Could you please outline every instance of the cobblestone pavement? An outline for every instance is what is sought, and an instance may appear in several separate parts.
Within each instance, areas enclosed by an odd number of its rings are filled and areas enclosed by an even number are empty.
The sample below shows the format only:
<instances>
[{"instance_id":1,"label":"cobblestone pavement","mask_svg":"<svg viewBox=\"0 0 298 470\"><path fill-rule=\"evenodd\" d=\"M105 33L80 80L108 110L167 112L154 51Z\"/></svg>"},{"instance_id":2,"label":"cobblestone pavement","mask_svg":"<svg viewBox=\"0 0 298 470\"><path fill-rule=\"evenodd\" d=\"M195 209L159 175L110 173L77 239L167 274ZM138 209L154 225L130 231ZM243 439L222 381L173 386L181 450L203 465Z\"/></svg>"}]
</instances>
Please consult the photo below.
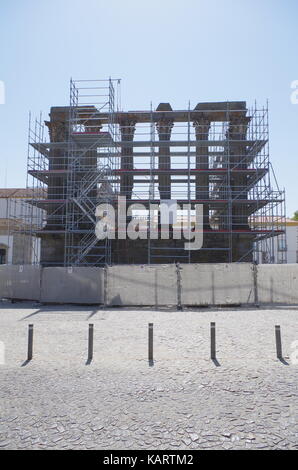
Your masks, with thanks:
<instances>
[{"instance_id":1,"label":"cobblestone pavement","mask_svg":"<svg viewBox=\"0 0 298 470\"><path fill-rule=\"evenodd\" d=\"M298 380L298 365L293 364L291 345L293 341L298 340L297 309L237 310L233 309L184 311L106 310L89 307L40 306L28 303L11 304L2 302L0 306L0 339L5 345L5 364L0 365L1 382L0 387L0 449L262 449L298 449L297 412ZM209 360L209 327L211 320L216 322L218 364ZM147 361L148 322L154 322L154 365L150 367ZM34 356L32 361L24 364L27 351L27 328L29 323L34 323ZM88 323L94 323L94 358L91 364L86 364ZM274 329L275 324L281 324L284 363L276 359Z\"/></svg>"}]
</instances>

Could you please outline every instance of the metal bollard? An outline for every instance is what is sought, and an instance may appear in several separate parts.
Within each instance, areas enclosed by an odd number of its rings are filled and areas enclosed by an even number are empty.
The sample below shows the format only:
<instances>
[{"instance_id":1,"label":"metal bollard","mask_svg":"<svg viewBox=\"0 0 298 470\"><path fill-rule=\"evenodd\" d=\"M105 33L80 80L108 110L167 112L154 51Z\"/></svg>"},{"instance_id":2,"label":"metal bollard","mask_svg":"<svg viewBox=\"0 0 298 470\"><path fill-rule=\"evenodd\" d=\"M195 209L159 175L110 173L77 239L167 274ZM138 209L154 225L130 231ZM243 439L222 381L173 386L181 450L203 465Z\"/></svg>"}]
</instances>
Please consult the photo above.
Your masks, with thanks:
<instances>
[{"instance_id":1,"label":"metal bollard","mask_svg":"<svg viewBox=\"0 0 298 470\"><path fill-rule=\"evenodd\" d=\"M211 358L212 360L216 360L216 337L215 322L211 322L210 325L210 331L211 349Z\"/></svg>"},{"instance_id":2,"label":"metal bollard","mask_svg":"<svg viewBox=\"0 0 298 470\"><path fill-rule=\"evenodd\" d=\"M94 326L93 324L89 324L88 342L88 362L91 362L93 358L93 340L94 332L93 328Z\"/></svg>"},{"instance_id":3,"label":"metal bollard","mask_svg":"<svg viewBox=\"0 0 298 470\"><path fill-rule=\"evenodd\" d=\"M281 335L281 330L279 325L277 325L275 326L275 330L276 348L276 354L278 359L282 359L282 352Z\"/></svg>"},{"instance_id":4,"label":"metal bollard","mask_svg":"<svg viewBox=\"0 0 298 470\"><path fill-rule=\"evenodd\" d=\"M148 360L151 365L153 362L153 323L149 323L148 326Z\"/></svg>"},{"instance_id":5,"label":"metal bollard","mask_svg":"<svg viewBox=\"0 0 298 470\"><path fill-rule=\"evenodd\" d=\"M33 356L33 324L29 324L28 327L28 350L27 361L28 361L32 360Z\"/></svg>"}]
</instances>

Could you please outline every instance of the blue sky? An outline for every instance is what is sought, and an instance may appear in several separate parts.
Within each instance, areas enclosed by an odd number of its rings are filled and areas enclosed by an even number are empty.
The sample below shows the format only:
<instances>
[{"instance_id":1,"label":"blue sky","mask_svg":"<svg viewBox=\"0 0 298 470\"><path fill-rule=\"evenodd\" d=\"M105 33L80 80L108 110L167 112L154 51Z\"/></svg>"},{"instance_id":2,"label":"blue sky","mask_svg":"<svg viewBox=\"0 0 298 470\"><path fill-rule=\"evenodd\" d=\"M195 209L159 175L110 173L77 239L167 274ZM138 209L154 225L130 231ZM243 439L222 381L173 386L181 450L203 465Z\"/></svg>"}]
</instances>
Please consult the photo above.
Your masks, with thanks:
<instances>
[{"instance_id":1,"label":"blue sky","mask_svg":"<svg viewBox=\"0 0 298 470\"><path fill-rule=\"evenodd\" d=\"M297 47L298 43L298 0L292 0L110 0L0 0L0 78L6 85L6 103L0 106L0 187L22 187L26 185L26 164L28 113L30 109L34 115L42 111L45 120L51 105L68 105L69 78L84 79L115 77L122 79L122 105L124 109L143 109L168 101L179 110L188 106L188 99L193 106L200 101L246 100L249 106L256 100L260 106L269 101L271 159L280 187L285 187L287 196L287 213L290 217L298 207L297 171L298 147L298 105L290 103L291 82L298 79Z\"/></svg>"}]
</instances>

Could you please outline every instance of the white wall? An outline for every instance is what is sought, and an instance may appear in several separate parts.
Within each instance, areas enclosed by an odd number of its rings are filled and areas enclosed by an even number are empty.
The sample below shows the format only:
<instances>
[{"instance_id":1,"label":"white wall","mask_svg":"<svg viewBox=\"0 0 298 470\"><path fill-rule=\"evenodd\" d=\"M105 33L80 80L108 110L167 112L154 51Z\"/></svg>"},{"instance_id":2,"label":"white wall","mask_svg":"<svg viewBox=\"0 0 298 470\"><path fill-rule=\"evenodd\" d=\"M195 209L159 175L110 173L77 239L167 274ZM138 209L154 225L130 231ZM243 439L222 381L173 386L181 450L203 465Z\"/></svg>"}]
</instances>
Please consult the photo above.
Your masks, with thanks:
<instances>
[{"instance_id":1,"label":"white wall","mask_svg":"<svg viewBox=\"0 0 298 470\"><path fill-rule=\"evenodd\" d=\"M4 198L0 198L0 218L8 218L8 199Z\"/></svg>"},{"instance_id":2,"label":"white wall","mask_svg":"<svg viewBox=\"0 0 298 470\"><path fill-rule=\"evenodd\" d=\"M286 245L287 263L290 264L297 263L298 261L297 255L298 251L298 225L286 225ZM273 240L274 246L274 250L276 257L275 263L278 263L278 258L282 253L279 249L280 242L279 237L274 237Z\"/></svg>"},{"instance_id":3,"label":"white wall","mask_svg":"<svg viewBox=\"0 0 298 470\"><path fill-rule=\"evenodd\" d=\"M297 263L298 241L298 226L287 226L287 262L290 263Z\"/></svg>"}]
</instances>

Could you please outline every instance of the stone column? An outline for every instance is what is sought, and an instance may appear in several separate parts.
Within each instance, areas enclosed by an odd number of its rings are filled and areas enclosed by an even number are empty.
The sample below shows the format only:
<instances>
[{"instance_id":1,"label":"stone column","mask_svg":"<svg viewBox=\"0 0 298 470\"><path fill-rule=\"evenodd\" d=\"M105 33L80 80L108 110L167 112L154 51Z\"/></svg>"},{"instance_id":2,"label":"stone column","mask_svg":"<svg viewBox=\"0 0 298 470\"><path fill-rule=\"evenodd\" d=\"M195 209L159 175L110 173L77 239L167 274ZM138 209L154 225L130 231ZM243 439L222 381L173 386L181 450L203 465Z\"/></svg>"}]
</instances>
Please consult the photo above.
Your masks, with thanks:
<instances>
[{"instance_id":1,"label":"stone column","mask_svg":"<svg viewBox=\"0 0 298 470\"><path fill-rule=\"evenodd\" d=\"M40 256L40 261L43 266L51 265L55 263L63 266L65 241L64 234L60 231L65 229L65 205L59 201L67 198L66 181L67 183L67 171L58 176L54 173L49 173L47 181L47 198L54 201L52 203L48 203L45 207L47 213L46 220L45 232L40 232L41 241ZM68 131L69 107L52 107L50 114L50 121L44 121L49 130L50 142L52 143L62 143L68 140ZM57 148L50 148L48 158L48 165L49 170L68 170L68 162L67 153L63 144L60 146L57 144Z\"/></svg>"},{"instance_id":2,"label":"stone column","mask_svg":"<svg viewBox=\"0 0 298 470\"><path fill-rule=\"evenodd\" d=\"M236 174L237 170L247 169L246 150L246 139L247 129L250 119L249 117L243 116L232 116L230 121L228 135L229 139L230 157L230 169L236 171L231 173L230 181L232 197L246 200L248 196L247 185L247 175L243 173ZM248 229L248 223L247 204L239 204L235 203L232 208L232 228L242 230Z\"/></svg>"},{"instance_id":3,"label":"stone column","mask_svg":"<svg viewBox=\"0 0 298 470\"><path fill-rule=\"evenodd\" d=\"M158 184L160 196L160 199L171 199L171 177L170 173L171 165L170 149L170 145L163 145L159 147L159 155L158 159L159 163L159 169L165 171L158 176ZM167 119L160 119L156 124L157 130L159 137L159 141L170 141L171 136L171 132L173 125L173 120Z\"/></svg>"},{"instance_id":4,"label":"stone column","mask_svg":"<svg viewBox=\"0 0 298 470\"><path fill-rule=\"evenodd\" d=\"M121 140L126 143L121 147L121 170L133 170L133 148L132 143L134 136L136 121L131 119L125 119L120 122ZM125 171L122 172L124 173L120 175L120 194L127 197L127 199L132 199L133 181L133 174L132 172L125 174Z\"/></svg>"},{"instance_id":5,"label":"stone column","mask_svg":"<svg viewBox=\"0 0 298 470\"><path fill-rule=\"evenodd\" d=\"M99 134L102 128L102 124L101 120L96 117L97 111L93 105L88 107L84 107L82 111L78 110L79 114L78 115L77 124L83 124L85 129L85 133L92 134ZM84 171L92 171L96 172L97 168L97 148L93 148L85 152L82 160L80 163L80 165ZM97 186L96 184L95 188L95 195L96 197ZM92 147L92 144L89 145Z\"/></svg>"},{"instance_id":6,"label":"stone column","mask_svg":"<svg viewBox=\"0 0 298 470\"><path fill-rule=\"evenodd\" d=\"M83 179L92 172L92 176L94 183L90 189L85 195L85 197L91 199L92 203L96 206L98 199L98 189L96 179L98 168L98 156L96 147L90 143L90 149L86 151L83 151L83 155L81 159L79 164L82 171L81 175ZM100 134L102 127L102 123L96 116L97 111L94 106L90 106L90 111L88 107L84 108L84 112L80 112L78 122L78 124L83 124L85 129L85 133L92 134ZM81 177L80 178L78 174L77 180L80 181ZM89 224L89 218L86 219L87 224ZM90 184L87 180L85 184Z\"/></svg>"},{"instance_id":7,"label":"stone column","mask_svg":"<svg viewBox=\"0 0 298 470\"><path fill-rule=\"evenodd\" d=\"M62 143L68 140L68 110L64 111L56 110L55 108L51 108L50 121L44 121L49 130L50 142ZM59 199L66 199L66 183L67 175L57 176L54 174L49 174L47 184L48 185L47 192L47 198L52 200ZM49 170L68 170L68 164L67 157L64 150L60 147L55 149L50 149L49 154ZM55 215L51 215L47 221L48 229L52 230L61 229L61 219L62 213L61 209L53 211Z\"/></svg>"},{"instance_id":8,"label":"stone column","mask_svg":"<svg viewBox=\"0 0 298 470\"><path fill-rule=\"evenodd\" d=\"M208 172L202 172L198 171L195 181L196 181L196 200L209 200L209 176ZM195 126L196 140L197 142L204 141L208 141L209 132L210 126L210 120L204 116L200 116L193 122L194 128ZM196 169L199 170L209 170L209 154L208 143L205 145L196 145ZM204 201L203 212L203 223L204 229L210 229L209 218L209 204Z\"/></svg>"}]
</instances>

